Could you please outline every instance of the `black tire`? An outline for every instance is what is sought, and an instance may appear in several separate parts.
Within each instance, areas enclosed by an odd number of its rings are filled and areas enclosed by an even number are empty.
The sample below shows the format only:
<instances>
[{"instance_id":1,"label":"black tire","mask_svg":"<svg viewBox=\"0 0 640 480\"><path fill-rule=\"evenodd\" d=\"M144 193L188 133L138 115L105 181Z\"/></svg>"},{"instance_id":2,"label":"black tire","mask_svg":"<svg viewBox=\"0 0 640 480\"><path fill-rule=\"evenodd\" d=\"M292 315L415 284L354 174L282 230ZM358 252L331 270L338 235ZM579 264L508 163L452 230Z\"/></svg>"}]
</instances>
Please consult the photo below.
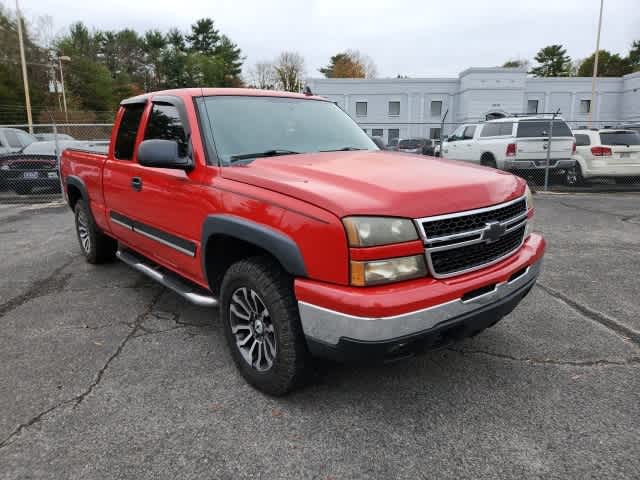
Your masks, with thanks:
<instances>
[{"instance_id":1,"label":"black tire","mask_svg":"<svg viewBox=\"0 0 640 480\"><path fill-rule=\"evenodd\" d=\"M481 158L481 165L497 169L497 165L495 160L493 156L490 154L483 154Z\"/></svg>"},{"instance_id":2,"label":"black tire","mask_svg":"<svg viewBox=\"0 0 640 480\"><path fill-rule=\"evenodd\" d=\"M106 235L99 230L94 221L90 211L84 200L81 199L76 202L74 210L76 231L81 250L88 263L95 264L105 263L114 260L117 249L117 242L112 238Z\"/></svg>"},{"instance_id":3,"label":"black tire","mask_svg":"<svg viewBox=\"0 0 640 480\"><path fill-rule=\"evenodd\" d=\"M14 188L16 193L20 195L27 195L31 193L32 189L33 188L29 185L19 185Z\"/></svg>"},{"instance_id":4,"label":"black tire","mask_svg":"<svg viewBox=\"0 0 640 480\"><path fill-rule=\"evenodd\" d=\"M309 364L309 357L300 322L297 304L293 291L293 280L276 261L266 256L258 256L239 261L228 269L223 279L221 289L221 317L229 350L238 369L247 382L262 392L277 396L285 395L301 383ZM237 299L246 299L252 298L252 305L256 313L263 307L266 315L257 315L241 309ZM271 364L269 367L267 350L274 342L276 347L271 351ZM262 334L261 341L257 327L260 320ZM251 293L257 294L259 302L255 300ZM257 347L257 353L253 347L258 343L264 343ZM246 317L239 317L237 313L241 313Z\"/></svg>"},{"instance_id":5,"label":"black tire","mask_svg":"<svg viewBox=\"0 0 640 480\"><path fill-rule=\"evenodd\" d=\"M575 167L567 170L565 175L564 180L565 185L570 186L579 186L584 184L584 178L582 174L581 168L579 163L576 163Z\"/></svg>"}]
</instances>

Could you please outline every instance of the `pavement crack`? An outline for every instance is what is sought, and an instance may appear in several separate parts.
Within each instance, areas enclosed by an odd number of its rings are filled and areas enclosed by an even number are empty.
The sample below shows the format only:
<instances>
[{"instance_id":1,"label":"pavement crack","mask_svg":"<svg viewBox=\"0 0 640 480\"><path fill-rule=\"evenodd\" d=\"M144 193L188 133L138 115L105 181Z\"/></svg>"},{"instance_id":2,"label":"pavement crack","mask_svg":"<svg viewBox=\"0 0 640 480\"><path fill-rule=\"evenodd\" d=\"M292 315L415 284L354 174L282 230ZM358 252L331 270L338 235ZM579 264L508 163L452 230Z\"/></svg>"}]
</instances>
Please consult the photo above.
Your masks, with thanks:
<instances>
[{"instance_id":1,"label":"pavement crack","mask_svg":"<svg viewBox=\"0 0 640 480\"><path fill-rule=\"evenodd\" d=\"M80 405L85 398L100 384L104 374L110 365L120 354L130 339L133 338L140 328L146 317L150 314L162 295L165 289L156 294L145 310L138 315L135 320L132 328L125 338L120 343L113 354L109 357L103 366L96 375L93 381L85 391L75 397L76 406Z\"/></svg>"},{"instance_id":2,"label":"pavement crack","mask_svg":"<svg viewBox=\"0 0 640 480\"><path fill-rule=\"evenodd\" d=\"M593 209L568 203L567 202L559 201L560 204L566 207L591 213L606 215L609 215L617 218L624 222L636 223L629 221L639 216L637 215L633 215L631 216L627 215L623 215L596 209Z\"/></svg>"},{"instance_id":3,"label":"pavement crack","mask_svg":"<svg viewBox=\"0 0 640 480\"><path fill-rule=\"evenodd\" d=\"M536 286L555 298L564 303L585 317L606 327L632 342L637 346L640 346L640 332L636 331L610 316L592 309L576 301L559 291L545 285L538 281Z\"/></svg>"},{"instance_id":4,"label":"pavement crack","mask_svg":"<svg viewBox=\"0 0 640 480\"><path fill-rule=\"evenodd\" d=\"M532 364L545 365L555 365L562 366L585 367L614 366L640 365L640 356L636 356L622 360L610 360L606 359L588 360L575 360L577 361L568 360L545 358L515 357L516 356L478 349L463 349L447 348L446 350L462 354L472 354L483 355L502 359Z\"/></svg>"},{"instance_id":5,"label":"pavement crack","mask_svg":"<svg viewBox=\"0 0 640 480\"><path fill-rule=\"evenodd\" d=\"M98 386L103 378L106 371L110 365L120 354L128 342L136 333L140 328L145 319L150 313L159 300L164 291L164 288L155 296L144 311L137 316L130 331L119 344L114 353L110 356L102 367L98 372L89 386L81 393L69 399L64 400L42 411L27 421L18 425L4 440L0 441L0 449L4 448L12 443L12 440L18 436L27 428L39 422L49 414L61 407L70 404L75 404L74 408L81 404L84 399ZM65 267L61 267L60 270Z\"/></svg>"},{"instance_id":6,"label":"pavement crack","mask_svg":"<svg viewBox=\"0 0 640 480\"><path fill-rule=\"evenodd\" d=\"M71 276L71 274L60 275L60 273L72 263L76 257L70 258L63 264L54 270L51 274L44 278L35 281L30 284L25 292L15 297L0 305L0 317L29 301L53 293L57 293L63 290Z\"/></svg>"}]
</instances>

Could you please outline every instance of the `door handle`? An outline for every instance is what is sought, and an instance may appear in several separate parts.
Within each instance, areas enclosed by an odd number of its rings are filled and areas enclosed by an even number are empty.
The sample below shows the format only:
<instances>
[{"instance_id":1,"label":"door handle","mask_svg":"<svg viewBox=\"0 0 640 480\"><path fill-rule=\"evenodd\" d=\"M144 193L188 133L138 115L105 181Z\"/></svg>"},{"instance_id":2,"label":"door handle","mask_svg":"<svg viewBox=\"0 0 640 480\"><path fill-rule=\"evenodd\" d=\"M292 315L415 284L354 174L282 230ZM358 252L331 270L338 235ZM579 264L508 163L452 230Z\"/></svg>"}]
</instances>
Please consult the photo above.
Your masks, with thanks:
<instances>
[{"instance_id":1,"label":"door handle","mask_svg":"<svg viewBox=\"0 0 640 480\"><path fill-rule=\"evenodd\" d=\"M142 181L140 177L133 177L131 180L131 185L132 189L136 191L140 191L142 188Z\"/></svg>"}]
</instances>

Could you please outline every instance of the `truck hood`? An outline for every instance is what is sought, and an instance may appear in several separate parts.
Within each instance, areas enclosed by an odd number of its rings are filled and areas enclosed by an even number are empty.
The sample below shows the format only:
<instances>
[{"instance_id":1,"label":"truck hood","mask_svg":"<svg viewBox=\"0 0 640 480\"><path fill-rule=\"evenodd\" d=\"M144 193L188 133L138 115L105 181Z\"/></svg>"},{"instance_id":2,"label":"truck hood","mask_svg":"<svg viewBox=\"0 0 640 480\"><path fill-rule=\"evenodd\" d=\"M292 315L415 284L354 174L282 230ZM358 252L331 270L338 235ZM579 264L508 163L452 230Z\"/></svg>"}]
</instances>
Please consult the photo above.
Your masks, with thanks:
<instances>
[{"instance_id":1,"label":"truck hood","mask_svg":"<svg viewBox=\"0 0 640 480\"><path fill-rule=\"evenodd\" d=\"M221 170L224 178L257 186L281 193L315 205L342 217L348 215L383 215L416 218L484 207L506 201L524 194L525 182L510 174L497 170L454 161L425 156L381 151L350 151L300 154L257 159L249 164L226 167Z\"/></svg>"}]
</instances>

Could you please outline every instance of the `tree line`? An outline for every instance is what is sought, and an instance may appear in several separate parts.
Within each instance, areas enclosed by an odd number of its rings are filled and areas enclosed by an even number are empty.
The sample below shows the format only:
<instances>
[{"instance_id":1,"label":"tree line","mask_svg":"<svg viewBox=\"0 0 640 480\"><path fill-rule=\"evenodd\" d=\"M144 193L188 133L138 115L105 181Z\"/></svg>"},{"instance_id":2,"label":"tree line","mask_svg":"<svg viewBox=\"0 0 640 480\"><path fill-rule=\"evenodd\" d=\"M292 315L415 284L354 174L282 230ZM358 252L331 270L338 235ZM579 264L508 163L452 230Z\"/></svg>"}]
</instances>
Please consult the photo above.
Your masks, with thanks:
<instances>
[{"instance_id":1,"label":"tree line","mask_svg":"<svg viewBox=\"0 0 640 480\"><path fill-rule=\"evenodd\" d=\"M583 59L574 60L567 54L567 50L561 44L553 44L539 50L534 58L536 65L529 70L531 64L530 60L514 59L509 60L501 66L515 68L527 68L530 74L540 77L564 77L569 76L588 77L592 76L595 60L595 53ZM598 50L598 69L597 76L602 77L620 77L640 70L640 40L633 41L627 54L612 53L606 50Z\"/></svg>"}]
</instances>

